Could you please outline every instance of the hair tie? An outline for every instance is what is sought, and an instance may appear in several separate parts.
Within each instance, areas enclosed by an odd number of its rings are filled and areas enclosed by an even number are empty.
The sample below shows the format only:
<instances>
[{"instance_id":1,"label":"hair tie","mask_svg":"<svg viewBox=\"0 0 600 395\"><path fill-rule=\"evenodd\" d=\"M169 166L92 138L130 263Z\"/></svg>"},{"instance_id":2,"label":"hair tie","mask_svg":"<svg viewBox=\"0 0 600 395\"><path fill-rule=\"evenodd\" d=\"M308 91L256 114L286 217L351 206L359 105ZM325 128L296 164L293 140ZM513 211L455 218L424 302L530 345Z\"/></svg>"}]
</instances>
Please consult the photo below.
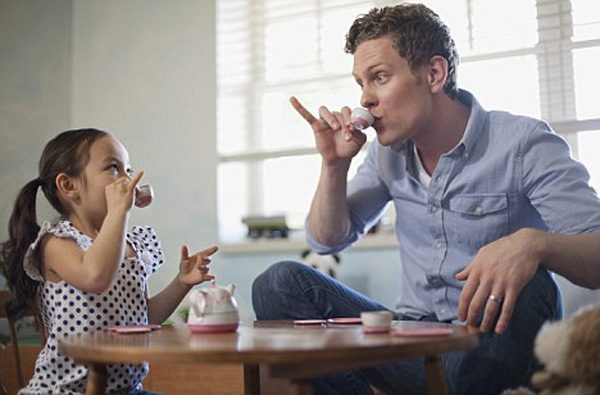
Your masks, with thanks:
<instances>
[{"instance_id":1,"label":"hair tie","mask_svg":"<svg viewBox=\"0 0 600 395\"><path fill-rule=\"evenodd\" d=\"M45 181L39 177L36 178L32 181L35 182L36 186L41 186L45 184Z\"/></svg>"}]
</instances>

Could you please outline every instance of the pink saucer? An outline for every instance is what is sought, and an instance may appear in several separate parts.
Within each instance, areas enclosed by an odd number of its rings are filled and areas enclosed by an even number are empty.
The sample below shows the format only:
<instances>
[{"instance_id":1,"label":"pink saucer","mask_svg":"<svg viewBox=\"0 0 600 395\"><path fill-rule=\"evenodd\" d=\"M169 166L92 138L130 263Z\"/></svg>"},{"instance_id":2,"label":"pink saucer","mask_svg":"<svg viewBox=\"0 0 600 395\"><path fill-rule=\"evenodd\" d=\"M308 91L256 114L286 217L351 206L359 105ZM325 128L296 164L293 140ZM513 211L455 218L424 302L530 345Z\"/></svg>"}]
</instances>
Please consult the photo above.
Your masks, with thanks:
<instances>
[{"instance_id":1,"label":"pink saucer","mask_svg":"<svg viewBox=\"0 0 600 395\"><path fill-rule=\"evenodd\" d=\"M343 317L341 318L331 318L326 321L330 324L347 325L355 325L362 324L362 321L360 317Z\"/></svg>"},{"instance_id":2,"label":"pink saucer","mask_svg":"<svg viewBox=\"0 0 600 395\"><path fill-rule=\"evenodd\" d=\"M320 325L326 323L327 321L323 319L303 319L299 320L295 320L293 321L294 325Z\"/></svg>"},{"instance_id":3,"label":"pink saucer","mask_svg":"<svg viewBox=\"0 0 600 395\"><path fill-rule=\"evenodd\" d=\"M235 322L237 323L223 324L187 324L189 330L193 333L216 333L233 332L237 330L239 323Z\"/></svg>"}]
</instances>

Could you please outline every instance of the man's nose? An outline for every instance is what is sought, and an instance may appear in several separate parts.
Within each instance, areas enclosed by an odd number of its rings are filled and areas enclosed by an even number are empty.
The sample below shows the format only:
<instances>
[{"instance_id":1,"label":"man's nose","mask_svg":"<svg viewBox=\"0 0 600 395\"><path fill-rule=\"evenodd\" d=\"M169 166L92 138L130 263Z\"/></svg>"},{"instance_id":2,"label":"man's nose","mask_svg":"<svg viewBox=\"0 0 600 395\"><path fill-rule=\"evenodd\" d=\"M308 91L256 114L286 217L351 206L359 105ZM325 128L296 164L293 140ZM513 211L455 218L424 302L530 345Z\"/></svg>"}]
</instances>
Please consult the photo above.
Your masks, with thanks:
<instances>
[{"instance_id":1,"label":"man's nose","mask_svg":"<svg viewBox=\"0 0 600 395\"><path fill-rule=\"evenodd\" d=\"M361 101L360 99L361 106L370 111L370 109L376 105L377 101L372 89L365 87L362 92Z\"/></svg>"}]
</instances>

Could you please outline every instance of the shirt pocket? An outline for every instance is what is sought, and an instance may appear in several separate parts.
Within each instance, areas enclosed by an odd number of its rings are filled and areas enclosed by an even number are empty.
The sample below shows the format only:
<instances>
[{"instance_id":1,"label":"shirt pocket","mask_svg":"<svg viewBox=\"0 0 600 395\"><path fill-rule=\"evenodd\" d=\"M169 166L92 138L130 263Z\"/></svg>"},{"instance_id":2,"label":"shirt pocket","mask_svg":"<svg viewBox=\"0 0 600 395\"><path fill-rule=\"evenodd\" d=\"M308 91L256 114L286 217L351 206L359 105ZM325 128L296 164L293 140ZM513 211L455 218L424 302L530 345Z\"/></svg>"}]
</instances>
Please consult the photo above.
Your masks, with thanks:
<instances>
[{"instance_id":1,"label":"shirt pocket","mask_svg":"<svg viewBox=\"0 0 600 395\"><path fill-rule=\"evenodd\" d=\"M445 231L448 238L471 249L473 253L483 246L508 234L509 225L508 222L508 198L506 194L487 194L483 195L458 195L449 199L448 206Z\"/></svg>"}]
</instances>

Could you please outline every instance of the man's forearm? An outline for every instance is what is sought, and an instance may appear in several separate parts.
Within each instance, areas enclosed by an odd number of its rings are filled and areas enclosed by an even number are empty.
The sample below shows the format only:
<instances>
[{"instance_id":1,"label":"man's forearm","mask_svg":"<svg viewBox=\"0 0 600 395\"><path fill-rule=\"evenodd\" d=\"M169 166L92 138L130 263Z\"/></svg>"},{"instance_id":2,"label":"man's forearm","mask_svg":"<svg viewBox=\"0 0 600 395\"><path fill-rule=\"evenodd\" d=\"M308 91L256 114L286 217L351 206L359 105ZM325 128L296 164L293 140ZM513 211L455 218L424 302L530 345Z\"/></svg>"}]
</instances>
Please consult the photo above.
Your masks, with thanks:
<instances>
[{"instance_id":1,"label":"man's forearm","mask_svg":"<svg viewBox=\"0 0 600 395\"><path fill-rule=\"evenodd\" d=\"M330 167L322 165L321 173L316 191L311 206L308 217L308 224L310 232L314 239L321 244L330 246L338 244L347 236L350 226L349 211L347 201L347 178L348 166Z\"/></svg>"},{"instance_id":2,"label":"man's forearm","mask_svg":"<svg viewBox=\"0 0 600 395\"><path fill-rule=\"evenodd\" d=\"M574 235L569 235L550 233L538 231L537 235L541 253L541 261L544 266L550 270L559 274L575 284L584 287L592 289L600 288L600 233L585 233Z\"/></svg>"}]
</instances>

